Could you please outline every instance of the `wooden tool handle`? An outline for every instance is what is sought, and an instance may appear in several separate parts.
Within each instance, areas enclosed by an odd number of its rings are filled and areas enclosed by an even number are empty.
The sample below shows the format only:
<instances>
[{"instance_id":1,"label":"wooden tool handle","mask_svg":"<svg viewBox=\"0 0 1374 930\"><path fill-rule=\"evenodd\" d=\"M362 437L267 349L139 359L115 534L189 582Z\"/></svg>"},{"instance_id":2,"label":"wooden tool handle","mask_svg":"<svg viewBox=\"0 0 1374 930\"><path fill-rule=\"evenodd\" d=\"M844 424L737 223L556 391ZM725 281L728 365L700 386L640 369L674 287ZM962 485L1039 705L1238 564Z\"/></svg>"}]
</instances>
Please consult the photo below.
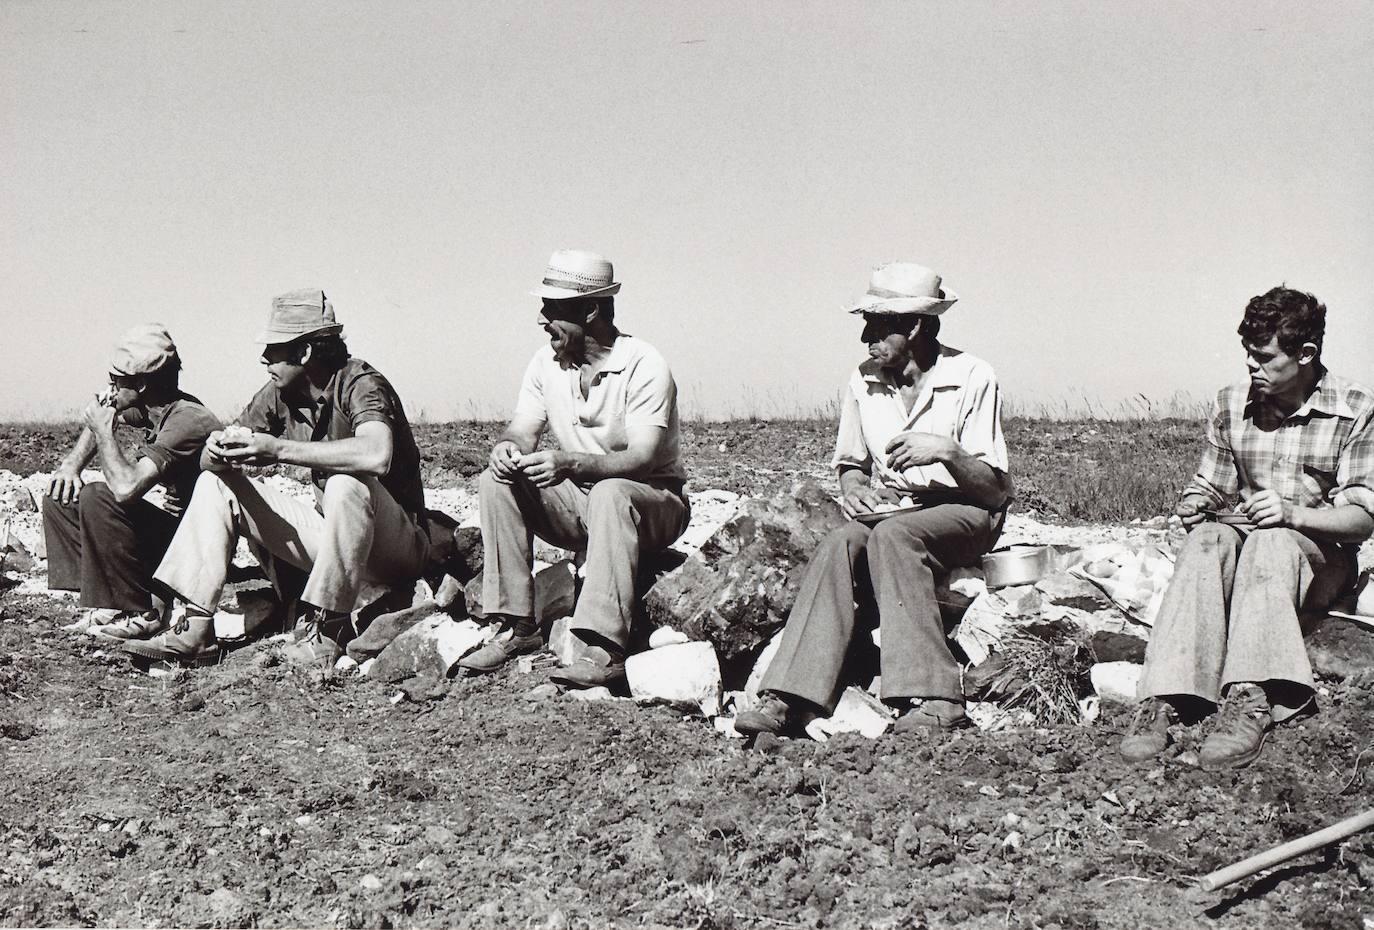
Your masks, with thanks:
<instances>
[{"instance_id":1,"label":"wooden tool handle","mask_svg":"<svg viewBox=\"0 0 1374 930\"><path fill-rule=\"evenodd\" d=\"M1323 847L1374 826L1374 808L1253 856L1209 874L1199 880L1199 887L1206 892L1211 892L1300 855Z\"/></svg>"}]
</instances>

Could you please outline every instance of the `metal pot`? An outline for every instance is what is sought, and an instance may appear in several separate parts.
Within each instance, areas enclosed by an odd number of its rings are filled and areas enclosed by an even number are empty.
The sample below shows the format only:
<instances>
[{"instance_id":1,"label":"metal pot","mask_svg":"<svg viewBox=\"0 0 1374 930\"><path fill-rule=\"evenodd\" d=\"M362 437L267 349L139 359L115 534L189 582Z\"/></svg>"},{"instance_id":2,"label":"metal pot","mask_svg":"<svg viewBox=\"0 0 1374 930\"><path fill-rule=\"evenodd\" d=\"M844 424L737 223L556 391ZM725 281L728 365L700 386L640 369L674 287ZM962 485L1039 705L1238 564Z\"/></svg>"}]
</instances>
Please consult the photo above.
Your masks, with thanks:
<instances>
[{"instance_id":1,"label":"metal pot","mask_svg":"<svg viewBox=\"0 0 1374 930\"><path fill-rule=\"evenodd\" d=\"M1054 552L1050 546L1032 544L1018 544L993 550L982 557L985 585L990 589L1035 583L1053 570Z\"/></svg>"}]
</instances>

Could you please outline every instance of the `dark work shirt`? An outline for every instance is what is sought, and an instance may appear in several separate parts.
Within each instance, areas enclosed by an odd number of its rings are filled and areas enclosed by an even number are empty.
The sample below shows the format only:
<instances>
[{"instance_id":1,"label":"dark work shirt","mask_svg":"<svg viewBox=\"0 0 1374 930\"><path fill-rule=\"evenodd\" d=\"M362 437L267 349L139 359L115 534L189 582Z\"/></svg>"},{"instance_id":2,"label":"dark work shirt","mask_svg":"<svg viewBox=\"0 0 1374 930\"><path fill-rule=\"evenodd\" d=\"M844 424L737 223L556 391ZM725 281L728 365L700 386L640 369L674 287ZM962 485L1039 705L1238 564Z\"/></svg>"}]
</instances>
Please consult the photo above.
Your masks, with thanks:
<instances>
[{"instance_id":1,"label":"dark work shirt","mask_svg":"<svg viewBox=\"0 0 1374 930\"><path fill-rule=\"evenodd\" d=\"M420 472L420 457L411 429L399 398L387 379L363 360L351 357L332 377L326 387L319 407L285 399L275 384L270 381L260 389L236 421L240 426L290 440L303 442L339 440L354 437L359 426L368 422L381 422L390 427L393 446L390 468L380 479L381 484L406 511L418 517L423 513L424 495ZM313 469L312 482L320 489L332 472Z\"/></svg>"},{"instance_id":2,"label":"dark work shirt","mask_svg":"<svg viewBox=\"0 0 1374 930\"><path fill-rule=\"evenodd\" d=\"M200 458L209 433L222 427L219 419L196 398L180 392L178 397L166 406L146 412L138 408L130 408L120 413L121 422L143 429L142 456L155 463L159 482L166 490L165 509L180 518L189 500L200 472Z\"/></svg>"}]
</instances>

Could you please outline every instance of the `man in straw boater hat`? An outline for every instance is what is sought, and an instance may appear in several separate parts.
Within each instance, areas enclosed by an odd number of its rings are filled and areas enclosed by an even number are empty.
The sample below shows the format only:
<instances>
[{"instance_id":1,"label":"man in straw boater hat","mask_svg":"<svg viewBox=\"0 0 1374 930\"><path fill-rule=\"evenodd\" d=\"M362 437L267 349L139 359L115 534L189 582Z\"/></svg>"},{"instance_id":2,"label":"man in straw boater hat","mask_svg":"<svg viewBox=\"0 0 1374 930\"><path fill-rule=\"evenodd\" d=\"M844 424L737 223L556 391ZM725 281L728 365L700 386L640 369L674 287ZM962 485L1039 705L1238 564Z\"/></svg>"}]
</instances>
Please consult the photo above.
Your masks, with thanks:
<instances>
[{"instance_id":1,"label":"man in straw boater hat","mask_svg":"<svg viewBox=\"0 0 1374 930\"><path fill-rule=\"evenodd\" d=\"M208 436L221 425L216 417L195 398L179 389L181 362L171 335L160 324L145 324L127 331L119 341L109 365L109 389L84 409L81 435L52 476L42 508L50 588L79 591L83 615L69 629L87 632L106 643L156 635L166 626L150 589L151 576L173 536L200 471L200 458ZM115 437L115 421L142 428L142 453L131 458ZM95 462L105 480L82 486L81 471ZM162 507L143 498L158 483L165 489Z\"/></svg>"},{"instance_id":2,"label":"man in straw boater hat","mask_svg":"<svg viewBox=\"0 0 1374 930\"><path fill-rule=\"evenodd\" d=\"M839 427L833 465L838 469L843 509L853 520L830 533L821 543L808 566L777 651L762 680L758 705L740 714L734 726L743 734L776 733L808 716L832 714L845 684L840 678L846 659L864 632L858 619L875 606L879 626L882 699L901 708L897 731L967 727L959 667L948 646L935 593L935 576L959 566L975 565L995 542L1011 492L997 383L988 363L938 342L941 314L957 301L932 270L912 263L891 263L874 271L868 293L850 312L862 315L869 359L858 366L841 392Z\"/></svg>"},{"instance_id":3,"label":"man in straw boater hat","mask_svg":"<svg viewBox=\"0 0 1374 930\"><path fill-rule=\"evenodd\" d=\"M1142 702L1120 746L1129 761L1142 761L1162 753L1172 740L1171 725L1183 717L1191 721L1219 707L1216 721L1197 753L1202 767L1215 770L1245 766L1256 759L1274 726L1315 712L1315 685L1302 634L1300 612L1325 610L1355 579L1357 546L1374 532L1374 391L1328 372L1321 360L1327 310L1313 295L1281 286L1249 300L1238 328L1249 376L1220 390L1208 425L1201 463L1175 508L1188 532L1152 630L1138 693Z\"/></svg>"},{"instance_id":4,"label":"man in straw boater hat","mask_svg":"<svg viewBox=\"0 0 1374 930\"><path fill-rule=\"evenodd\" d=\"M204 469L181 525L155 575L155 582L178 599L175 628L152 640L124 646L135 661L203 666L218 659L213 620L239 536L245 537L263 562L278 560L306 574L294 643L285 651L289 662L334 662L351 631L350 616L364 582L387 584L409 582L421 574L428 550L418 450L400 400L388 380L365 361L350 356L331 303L320 289L304 289L274 297L266 329L258 337L269 379L230 428L210 435L204 457ZM314 501L297 500L243 474L241 467L287 464L311 469Z\"/></svg>"},{"instance_id":5,"label":"man in straw boater hat","mask_svg":"<svg viewBox=\"0 0 1374 930\"><path fill-rule=\"evenodd\" d=\"M656 349L616 328L614 296L619 290L610 261L586 251L564 250L552 254L542 284L530 293L544 301L538 322L550 339L527 366L511 423L494 446L480 482L480 511L484 547L483 608L498 619L510 630L459 663L470 672L492 671L517 654L538 649L542 643L533 607L532 534L555 545L585 551L584 580L570 628L588 647L582 657L551 675L553 682L575 688L614 684L622 679L640 556L668 547L686 529L690 515L680 451L676 386L668 366ZM536 450L544 432L551 433L559 448Z\"/></svg>"}]
</instances>

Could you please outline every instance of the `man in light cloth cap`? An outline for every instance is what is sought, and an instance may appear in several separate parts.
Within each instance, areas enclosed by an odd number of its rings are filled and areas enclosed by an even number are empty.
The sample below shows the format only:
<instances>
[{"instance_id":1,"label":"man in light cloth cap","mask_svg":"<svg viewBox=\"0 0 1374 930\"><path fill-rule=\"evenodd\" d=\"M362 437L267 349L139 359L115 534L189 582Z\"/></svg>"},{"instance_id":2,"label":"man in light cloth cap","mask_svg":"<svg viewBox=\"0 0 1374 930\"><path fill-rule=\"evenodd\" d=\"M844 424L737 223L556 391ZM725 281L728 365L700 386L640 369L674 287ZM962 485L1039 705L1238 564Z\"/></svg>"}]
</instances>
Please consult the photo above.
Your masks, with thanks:
<instances>
[{"instance_id":1,"label":"man in light cloth cap","mask_svg":"<svg viewBox=\"0 0 1374 930\"><path fill-rule=\"evenodd\" d=\"M1238 328L1249 376L1220 390L1211 414L1199 468L1182 493L1175 512L1188 531L1150 634L1139 690L1140 706L1120 745L1124 758L1138 763L1162 754L1173 740L1173 724L1191 723L1216 711L1216 720L1198 749L1198 763L1207 770L1239 768L1254 762L1273 728L1316 712L1316 687L1303 637L1300 612L1322 612L1355 581L1359 545L1374 533L1374 390L1327 371L1321 359L1327 308L1310 294L1280 285L1249 300Z\"/></svg>"},{"instance_id":2,"label":"man in light cloth cap","mask_svg":"<svg viewBox=\"0 0 1374 930\"><path fill-rule=\"evenodd\" d=\"M42 507L50 588L80 591L81 618L68 629L87 632L111 644L154 635L165 628L163 613L150 591L151 576L171 540L199 474L201 454L210 433L220 427L218 419L195 398L179 390L181 361L170 334L159 324L134 327L123 335L110 362L108 389L82 411L84 425L77 442L55 471ZM115 421L142 429L142 453L131 458L115 438ZM81 471L95 462L105 480L83 486ZM143 497L157 483L166 493L160 508Z\"/></svg>"},{"instance_id":3,"label":"man in light cloth cap","mask_svg":"<svg viewBox=\"0 0 1374 930\"><path fill-rule=\"evenodd\" d=\"M610 261L593 253L565 249L552 254L542 284L530 293L544 301L538 322L550 339L526 367L512 422L491 450L490 465L480 479L480 509L484 550L483 604L486 614L501 621L507 630L459 664L471 673L492 671L517 654L537 650L543 642L533 610L532 535L561 547L585 551L584 581L570 627L587 647L576 661L551 675L553 682L578 689L622 682L640 557L668 547L688 527L689 511L680 452L676 386L668 366L656 349L616 328L614 296L619 290ZM537 449L546 430L559 448Z\"/></svg>"},{"instance_id":4,"label":"man in light cloth cap","mask_svg":"<svg viewBox=\"0 0 1374 930\"><path fill-rule=\"evenodd\" d=\"M277 560L307 575L300 597L301 612L286 659L299 663L334 663L353 631L350 618L364 583L410 583L421 574L428 551L418 450L399 398L387 379L364 360L351 357L331 303L320 289L304 289L275 297L266 329L258 337L269 379L230 428L210 435L204 458L205 468L180 527L155 575L155 582L177 597L174 629L150 641L125 646L134 661L203 666L219 658L212 622L238 538L245 537L262 562ZM295 465L311 469L315 499L299 500L244 475L242 466Z\"/></svg>"},{"instance_id":5,"label":"man in light cloth cap","mask_svg":"<svg viewBox=\"0 0 1374 930\"><path fill-rule=\"evenodd\" d=\"M899 708L898 732L945 730L967 726L959 668L948 646L935 593L935 578L957 567L977 565L996 540L1011 493L997 382L988 363L939 342L940 315L958 300L930 269L912 263L891 263L874 271L868 293L850 312L862 315L869 359L857 367L841 392L838 436L832 464L838 469L843 510L853 520L826 536L811 560L775 655L762 679L758 704L737 717L735 728L744 734L777 733L810 717L832 715L845 684L840 675L852 650L869 638L861 620L875 614L879 625L882 700Z\"/></svg>"}]
</instances>

